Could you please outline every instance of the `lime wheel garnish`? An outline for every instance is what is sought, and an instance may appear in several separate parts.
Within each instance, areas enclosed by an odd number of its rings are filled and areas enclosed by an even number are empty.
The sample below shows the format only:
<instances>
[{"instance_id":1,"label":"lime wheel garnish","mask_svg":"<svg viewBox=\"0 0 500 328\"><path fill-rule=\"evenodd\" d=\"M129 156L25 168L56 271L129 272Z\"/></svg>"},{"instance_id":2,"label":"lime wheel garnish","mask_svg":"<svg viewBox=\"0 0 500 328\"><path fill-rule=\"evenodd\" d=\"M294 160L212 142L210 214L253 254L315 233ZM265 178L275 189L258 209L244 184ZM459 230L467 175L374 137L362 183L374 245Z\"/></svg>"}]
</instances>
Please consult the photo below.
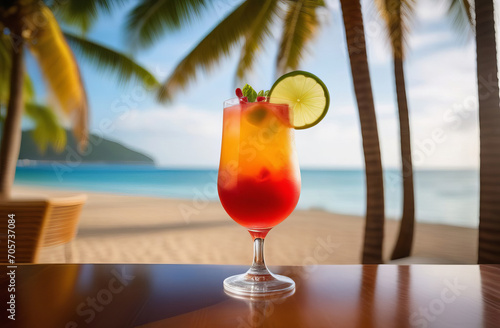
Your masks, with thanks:
<instances>
[{"instance_id":1,"label":"lime wheel garnish","mask_svg":"<svg viewBox=\"0 0 500 328\"><path fill-rule=\"evenodd\" d=\"M313 74L303 71L294 71L281 76L274 84L269 93L269 102L283 104L287 104L293 112L292 125L295 129L307 129L319 123L325 116L328 110L330 98L329 93L323 81Z\"/></svg>"}]
</instances>

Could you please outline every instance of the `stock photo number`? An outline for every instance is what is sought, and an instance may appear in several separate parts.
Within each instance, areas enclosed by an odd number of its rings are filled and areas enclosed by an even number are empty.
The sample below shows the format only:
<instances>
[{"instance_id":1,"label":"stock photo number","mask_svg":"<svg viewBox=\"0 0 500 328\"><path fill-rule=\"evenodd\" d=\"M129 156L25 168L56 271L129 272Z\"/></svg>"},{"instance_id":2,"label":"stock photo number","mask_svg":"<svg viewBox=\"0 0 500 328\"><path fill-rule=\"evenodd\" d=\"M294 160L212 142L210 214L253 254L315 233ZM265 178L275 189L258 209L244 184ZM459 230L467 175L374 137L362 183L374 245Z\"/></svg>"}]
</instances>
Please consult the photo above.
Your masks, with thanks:
<instances>
[{"instance_id":1,"label":"stock photo number","mask_svg":"<svg viewBox=\"0 0 500 328\"><path fill-rule=\"evenodd\" d=\"M16 279L16 272L17 266L13 264L15 264L15 254L16 250L15 241L15 214L8 214L7 245L7 259L9 264L7 267L8 273L7 271L8 281L7 290L8 294L7 309L8 314L7 315L10 320L15 320L16 308L15 295Z\"/></svg>"}]
</instances>

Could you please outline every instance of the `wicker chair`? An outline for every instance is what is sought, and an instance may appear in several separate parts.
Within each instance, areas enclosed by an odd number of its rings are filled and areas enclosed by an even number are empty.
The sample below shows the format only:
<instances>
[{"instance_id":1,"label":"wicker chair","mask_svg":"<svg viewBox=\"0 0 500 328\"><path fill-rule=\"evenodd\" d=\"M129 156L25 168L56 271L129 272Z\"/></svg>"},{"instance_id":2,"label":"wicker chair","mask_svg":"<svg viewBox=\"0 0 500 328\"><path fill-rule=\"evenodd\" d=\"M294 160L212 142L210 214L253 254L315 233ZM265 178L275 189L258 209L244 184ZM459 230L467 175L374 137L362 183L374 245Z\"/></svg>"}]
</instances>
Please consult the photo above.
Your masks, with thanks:
<instances>
[{"instance_id":1,"label":"wicker chair","mask_svg":"<svg viewBox=\"0 0 500 328\"><path fill-rule=\"evenodd\" d=\"M15 231L15 239L10 238L15 242L15 263L37 263L39 252L42 247L52 246L65 244L65 256L66 262L71 261L72 245L72 241L76 234L81 210L87 198L84 194L79 196L33 200L24 200L18 199L0 200L0 254L4 254L0 259L0 263L6 263L8 251L8 214L15 214L15 228L10 230Z\"/></svg>"}]
</instances>

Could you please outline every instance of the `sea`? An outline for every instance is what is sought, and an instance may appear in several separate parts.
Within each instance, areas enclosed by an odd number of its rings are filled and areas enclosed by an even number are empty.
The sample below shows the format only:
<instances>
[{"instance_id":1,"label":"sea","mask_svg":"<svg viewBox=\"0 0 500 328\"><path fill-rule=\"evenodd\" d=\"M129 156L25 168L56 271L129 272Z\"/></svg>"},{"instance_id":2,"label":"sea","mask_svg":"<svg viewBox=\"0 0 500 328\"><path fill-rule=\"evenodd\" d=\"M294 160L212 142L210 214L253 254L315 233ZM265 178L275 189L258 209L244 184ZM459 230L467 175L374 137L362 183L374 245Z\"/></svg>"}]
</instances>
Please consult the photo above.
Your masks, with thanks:
<instances>
[{"instance_id":1,"label":"sea","mask_svg":"<svg viewBox=\"0 0 500 328\"><path fill-rule=\"evenodd\" d=\"M217 169L171 169L146 165L84 164L72 165L56 163L45 163L33 165L18 166L15 179L17 185L43 186L69 190L80 190L184 199L196 201L210 200L218 201L216 184ZM479 192L479 174L477 170L416 170L414 174L416 221L468 227L478 227ZM314 209L337 213L356 215L365 215L365 180L364 171L355 169L337 169L331 170L301 169L302 186L298 209ZM385 170L384 176L386 218L399 220L402 212L402 176L398 170Z\"/></svg>"}]
</instances>

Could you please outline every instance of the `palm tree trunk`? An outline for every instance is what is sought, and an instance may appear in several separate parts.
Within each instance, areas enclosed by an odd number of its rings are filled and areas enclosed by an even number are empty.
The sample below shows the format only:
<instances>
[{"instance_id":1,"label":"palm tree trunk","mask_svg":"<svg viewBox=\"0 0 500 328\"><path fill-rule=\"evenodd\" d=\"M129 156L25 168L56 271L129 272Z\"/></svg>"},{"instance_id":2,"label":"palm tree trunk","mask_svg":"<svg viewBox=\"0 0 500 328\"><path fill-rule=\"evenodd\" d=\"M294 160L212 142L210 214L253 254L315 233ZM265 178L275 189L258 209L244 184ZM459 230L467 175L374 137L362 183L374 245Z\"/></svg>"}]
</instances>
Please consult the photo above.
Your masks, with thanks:
<instances>
[{"instance_id":1,"label":"palm tree trunk","mask_svg":"<svg viewBox=\"0 0 500 328\"><path fill-rule=\"evenodd\" d=\"M400 130L400 137L403 184L403 213L400 225L400 229L397 241L392 254L391 259L397 259L410 256L413 242L414 228L414 198L413 175L410 136L409 115L406 95L404 74L403 63L402 59L395 55L394 60L394 70L398 107Z\"/></svg>"},{"instance_id":2,"label":"palm tree trunk","mask_svg":"<svg viewBox=\"0 0 500 328\"><path fill-rule=\"evenodd\" d=\"M362 259L362 263L382 263L382 248L384 233L384 201L383 178L378 132L366 51L361 5L359 0L341 0L345 31L355 94L359 112L365 162L367 196L365 232Z\"/></svg>"},{"instance_id":3,"label":"palm tree trunk","mask_svg":"<svg viewBox=\"0 0 500 328\"><path fill-rule=\"evenodd\" d=\"M500 263L500 107L495 30L493 0L475 0L476 24L476 42L477 64L480 139L480 202L478 263Z\"/></svg>"},{"instance_id":4,"label":"palm tree trunk","mask_svg":"<svg viewBox=\"0 0 500 328\"><path fill-rule=\"evenodd\" d=\"M23 110L23 85L24 75L23 52L23 44L13 45L12 56L12 64L10 80L10 90L6 118L4 123L0 151L0 198L9 198L11 190L14 180L17 162L19 154L21 141L21 125ZM21 35L20 31L12 30L14 34Z\"/></svg>"}]
</instances>

